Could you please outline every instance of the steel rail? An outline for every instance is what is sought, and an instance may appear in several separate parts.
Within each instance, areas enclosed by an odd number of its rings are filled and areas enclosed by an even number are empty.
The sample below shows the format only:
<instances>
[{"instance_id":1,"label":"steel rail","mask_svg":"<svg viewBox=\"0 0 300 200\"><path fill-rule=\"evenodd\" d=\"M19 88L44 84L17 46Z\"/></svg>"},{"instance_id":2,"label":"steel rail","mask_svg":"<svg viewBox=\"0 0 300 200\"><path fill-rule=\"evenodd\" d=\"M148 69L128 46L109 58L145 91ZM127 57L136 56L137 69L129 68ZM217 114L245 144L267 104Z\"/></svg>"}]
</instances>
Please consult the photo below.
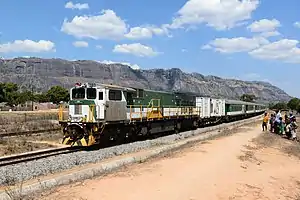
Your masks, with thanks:
<instances>
[{"instance_id":1,"label":"steel rail","mask_svg":"<svg viewBox=\"0 0 300 200\"><path fill-rule=\"evenodd\" d=\"M47 149L29 152L13 155L3 156L5 157L0 157L0 166L5 166L20 163L39 159L57 155L70 153L82 150L84 148L80 147L73 147L67 146L69 147L63 147Z\"/></svg>"}]
</instances>

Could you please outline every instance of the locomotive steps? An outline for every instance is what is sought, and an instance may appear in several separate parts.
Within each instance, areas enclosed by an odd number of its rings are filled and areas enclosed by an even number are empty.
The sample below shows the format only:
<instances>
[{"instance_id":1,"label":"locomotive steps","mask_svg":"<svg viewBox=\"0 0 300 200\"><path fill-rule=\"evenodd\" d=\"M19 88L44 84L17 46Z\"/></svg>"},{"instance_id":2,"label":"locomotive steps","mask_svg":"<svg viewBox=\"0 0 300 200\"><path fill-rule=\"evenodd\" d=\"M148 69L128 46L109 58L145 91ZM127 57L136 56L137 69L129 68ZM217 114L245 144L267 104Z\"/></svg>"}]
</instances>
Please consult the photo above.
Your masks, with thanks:
<instances>
[{"instance_id":1,"label":"locomotive steps","mask_svg":"<svg viewBox=\"0 0 300 200\"><path fill-rule=\"evenodd\" d=\"M224 124L199 129L180 133L181 134L167 136L151 140L122 145L122 147L113 147L116 149L109 150L111 155L103 155L101 161L97 160L96 155L108 153L104 150L100 150L96 152L89 152L89 156L93 157L94 161L87 161L77 165L69 165L64 169L73 169L69 171L67 170L63 171L58 169L57 171L50 176L45 176L38 180L32 180L27 182L19 183L14 186L8 187L2 187L2 190L0 194L0 199L14 199L16 198L23 199L22 196L30 196L36 193L65 184L69 184L75 181L78 181L109 173L122 167L130 164L143 162L147 160L176 150L190 144L212 138L216 136L226 135L226 129L234 129L242 125L243 125L255 122L261 118L261 116L257 116L252 118ZM26 174L28 180L38 176L36 175L33 167L37 168L41 171L39 164L33 162L31 165L19 167L26 172L26 167L30 168L30 171ZM73 159L66 160L66 157L60 159L65 161L58 161L58 156L51 162L59 164L59 162L68 162ZM44 167L48 167L52 164L49 160L44 160ZM80 152L75 156L81 158ZM18 174L12 174L9 176L18 176ZM18 171L19 174L24 172ZM134 146L139 145L139 148ZM81 159L88 159L83 157ZM15 168L13 171L17 171ZM2 175L0 170L0 175ZM3 180L1 184L3 185Z\"/></svg>"}]
</instances>

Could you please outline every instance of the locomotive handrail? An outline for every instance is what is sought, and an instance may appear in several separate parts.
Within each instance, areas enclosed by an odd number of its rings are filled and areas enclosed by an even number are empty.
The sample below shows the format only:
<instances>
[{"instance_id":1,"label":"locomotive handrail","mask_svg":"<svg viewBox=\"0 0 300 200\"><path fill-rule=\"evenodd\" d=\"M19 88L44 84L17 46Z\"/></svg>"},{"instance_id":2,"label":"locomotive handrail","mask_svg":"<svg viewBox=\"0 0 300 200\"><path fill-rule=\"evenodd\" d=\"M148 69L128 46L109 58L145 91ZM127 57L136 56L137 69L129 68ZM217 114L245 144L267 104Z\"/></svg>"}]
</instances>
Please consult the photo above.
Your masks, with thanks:
<instances>
[{"instance_id":1,"label":"locomotive handrail","mask_svg":"<svg viewBox=\"0 0 300 200\"><path fill-rule=\"evenodd\" d=\"M158 108L160 107L160 99L151 99L147 107L150 107L155 108L153 107ZM157 106L153 105L153 101L154 102L157 101Z\"/></svg>"},{"instance_id":2,"label":"locomotive handrail","mask_svg":"<svg viewBox=\"0 0 300 200\"><path fill-rule=\"evenodd\" d=\"M61 103L59 106L59 114L58 112L59 117L59 121L63 121L63 106Z\"/></svg>"},{"instance_id":3,"label":"locomotive handrail","mask_svg":"<svg viewBox=\"0 0 300 200\"><path fill-rule=\"evenodd\" d=\"M201 112L201 107L185 106L170 106L172 105L161 107L150 107L143 105L128 105L129 109L129 118L130 122L135 121L141 121L145 120L149 121L150 120L166 118L166 119L177 118L181 116L186 117L198 115L196 116L200 116ZM133 108L137 108L139 110L133 110Z\"/></svg>"},{"instance_id":4,"label":"locomotive handrail","mask_svg":"<svg viewBox=\"0 0 300 200\"><path fill-rule=\"evenodd\" d=\"M94 115L95 109L94 111L95 106L96 105L93 104L89 105L89 111L88 122L94 122Z\"/></svg>"}]
</instances>

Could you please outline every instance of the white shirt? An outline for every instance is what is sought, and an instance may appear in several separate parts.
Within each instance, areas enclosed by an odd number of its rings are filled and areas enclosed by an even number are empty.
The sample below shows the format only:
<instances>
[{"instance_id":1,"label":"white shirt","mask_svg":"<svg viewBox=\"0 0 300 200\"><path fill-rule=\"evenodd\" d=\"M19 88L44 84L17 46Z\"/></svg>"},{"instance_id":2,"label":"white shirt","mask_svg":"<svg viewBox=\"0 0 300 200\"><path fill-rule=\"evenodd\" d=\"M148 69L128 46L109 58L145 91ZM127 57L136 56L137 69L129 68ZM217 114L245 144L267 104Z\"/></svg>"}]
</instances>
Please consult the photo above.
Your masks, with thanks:
<instances>
[{"instance_id":1,"label":"white shirt","mask_svg":"<svg viewBox=\"0 0 300 200\"><path fill-rule=\"evenodd\" d=\"M276 119L275 119L278 123L279 121L280 116L281 118L281 113L280 112L276 114Z\"/></svg>"}]
</instances>

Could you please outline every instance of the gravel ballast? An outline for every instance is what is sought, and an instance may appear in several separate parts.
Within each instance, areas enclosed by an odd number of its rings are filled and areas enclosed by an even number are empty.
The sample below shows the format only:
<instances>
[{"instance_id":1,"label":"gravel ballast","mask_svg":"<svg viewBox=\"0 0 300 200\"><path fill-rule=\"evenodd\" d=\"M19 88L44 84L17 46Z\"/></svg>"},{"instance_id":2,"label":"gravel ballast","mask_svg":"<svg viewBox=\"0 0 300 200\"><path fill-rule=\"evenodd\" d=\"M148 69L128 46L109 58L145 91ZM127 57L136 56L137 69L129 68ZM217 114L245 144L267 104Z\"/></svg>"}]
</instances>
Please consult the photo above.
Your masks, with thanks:
<instances>
[{"instance_id":1,"label":"gravel ballast","mask_svg":"<svg viewBox=\"0 0 300 200\"><path fill-rule=\"evenodd\" d=\"M89 163L97 163L105 159L124 154L136 152L144 149L148 149L151 147L165 145L143 158L126 158L118 163L110 164L101 168L97 171L93 170L87 171L82 175L78 174L74 177L68 177L63 180L48 180L47 188L58 185L67 183L71 180L78 180L84 178L88 178L100 173L113 170L126 164L132 163L147 159L154 156L173 149L176 147L176 141L193 136L208 132L207 134L203 134L202 139L197 140L204 140L214 136L222 134L222 131L209 134L209 131L212 131L245 124L253 122L262 116L258 116L252 118L235 122L213 126L213 127L200 128L196 130L184 132L163 137L151 140L141 141L133 143L121 145L93 151L83 151L60 155L28 162L26 163L21 163L9 166L0 167L0 185L8 185L36 178L36 177L66 170L71 168ZM4 195L0 194L0 199ZM25 190L31 190L30 187Z\"/></svg>"}]
</instances>

